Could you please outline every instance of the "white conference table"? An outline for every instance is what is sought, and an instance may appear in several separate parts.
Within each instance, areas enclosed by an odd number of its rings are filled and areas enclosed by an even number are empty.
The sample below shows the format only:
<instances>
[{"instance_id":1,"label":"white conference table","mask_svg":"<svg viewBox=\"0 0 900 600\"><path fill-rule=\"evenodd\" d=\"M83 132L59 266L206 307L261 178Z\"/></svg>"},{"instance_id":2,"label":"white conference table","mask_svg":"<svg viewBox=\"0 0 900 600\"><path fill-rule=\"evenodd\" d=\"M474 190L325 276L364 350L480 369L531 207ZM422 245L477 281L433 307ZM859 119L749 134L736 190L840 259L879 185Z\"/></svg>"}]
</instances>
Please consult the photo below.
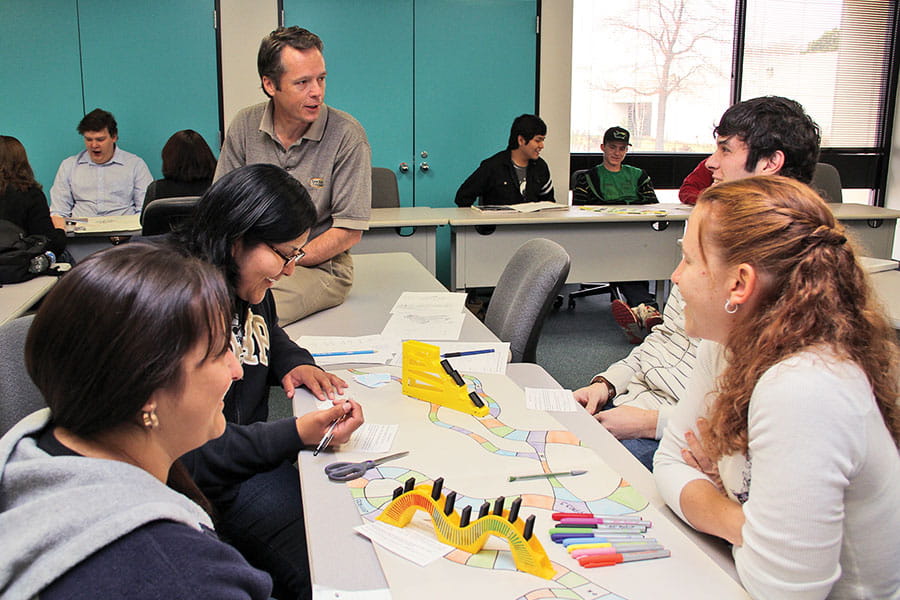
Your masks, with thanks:
<instances>
[{"instance_id":1,"label":"white conference table","mask_svg":"<svg viewBox=\"0 0 900 600\"><path fill-rule=\"evenodd\" d=\"M870 274L872 285L876 293L883 305L888 318L895 330L900 330L900 271L896 270L888 270Z\"/></svg>"},{"instance_id":2,"label":"white conference table","mask_svg":"<svg viewBox=\"0 0 900 600\"><path fill-rule=\"evenodd\" d=\"M409 252L433 275L436 271L436 228L449 224L446 215L428 207L372 208L368 231L364 232L361 241L354 246L351 252L355 255L391 252ZM68 247L74 258L79 261L94 252L110 247L113 243L110 238L141 235L139 215L123 216L88 218L85 223L77 223L68 233Z\"/></svg>"},{"instance_id":3,"label":"white conference table","mask_svg":"<svg viewBox=\"0 0 900 600\"><path fill-rule=\"evenodd\" d=\"M298 463L302 486L312 580L317 589L340 591L369 591L387 589L387 583L371 542L354 533L351 528L363 522L346 486L328 481L323 472L324 465L338 459L339 453L328 452L314 458L311 452L300 452ZM344 304L308 317L284 328L293 339L301 335L334 335L353 336L379 333L389 318L388 312L402 291L437 291L445 289L409 254L389 253L355 256L355 278L354 287ZM722 541L695 532L680 521L665 505L657 491L651 475L621 444L598 423L583 412L552 414L557 420L593 449L671 522L702 550L697 568L717 581L733 582L736 577L729 550ZM510 363L506 374L520 386L559 388L558 383L538 365ZM470 341L493 341L497 338L479 321L467 313L460 339ZM307 413L315 403L312 396L300 389L293 402L294 414ZM733 597L745 597L743 591L735 584ZM352 368L355 364L333 366L328 369Z\"/></svg>"},{"instance_id":4,"label":"white conference table","mask_svg":"<svg viewBox=\"0 0 900 600\"><path fill-rule=\"evenodd\" d=\"M436 272L436 228L448 224L448 219L440 211L427 207L397 207L393 208L374 208L371 212L368 231L364 232L361 241L351 249L352 255L389 252L408 252L427 268L433 276Z\"/></svg>"},{"instance_id":5,"label":"white conference table","mask_svg":"<svg viewBox=\"0 0 900 600\"><path fill-rule=\"evenodd\" d=\"M834 215L852 235L861 247L860 253L865 256L888 259L892 258L893 246L897 221L900 216L900 211L891 209L867 205L850 203L834 204L828 204Z\"/></svg>"},{"instance_id":6,"label":"white conference table","mask_svg":"<svg viewBox=\"0 0 900 600\"><path fill-rule=\"evenodd\" d=\"M390 310L403 291L423 292L447 291L422 264L409 253L397 252L354 255L354 280L352 289L344 303L309 316L283 328L293 340L303 335L354 336L380 334L390 317ZM484 324L467 311L460 336L460 340L496 342L497 338Z\"/></svg>"},{"instance_id":7,"label":"white conference table","mask_svg":"<svg viewBox=\"0 0 900 600\"><path fill-rule=\"evenodd\" d=\"M352 531L354 527L364 522L347 485L329 481L324 473L324 467L334 461L345 460L339 450L325 452L316 457L307 451L300 453L298 460L310 562L311 579L318 598L339 598L354 592L362 594L388 589L389 585L371 542ZM694 554L689 564L692 578L701 578L708 583L716 598L747 598L746 592L739 585L730 552L722 541L696 532L685 525L664 504L655 487L652 476L619 442L596 421L583 412L552 412L553 417L595 452L641 494L672 525L683 533ZM508 365L507 374L519 387L559 388L558 383L538 365L520 363ZM302 414L312 409L315 400L307 392L300 390L293 400L294 414ZM423 586L421 597L438 598L456 598L451 581L437 589ZM422 578L432 583L423 570L412 563L400 562L409 566L403 577ZM679 592L678 581L672 580L672 591L666 598L696 598L696 586L689 596ZM602 573L588 573L592 579L603 578ZM544 546L552 543L540 533ZM657 522L655 530L662 531L664 527ZM670 530L667 541L671 540L673 534ZM360 398L364 408L367 399ZM512 488L507 495L516 495ZM360 459L357 453L351 460Z\"/></svg>"},{"instance_id":8,"label":"white conference table","mask_svg":"<svg viewBox=\"0 0 900 600\"><path fill-rule=\"evenodd\" d=\"M140 214L136 215L95 217L86 218L67 229L67 248L74 259L76 263L93 253L110 247L133 236L137 236L141 234Z\"/></svg>"},{"instance_id":9,"label":"white conference table","mask_svg":"<svg viewBox=\"0 0 900 600\"><path fill-rule=\"evenodd\" d=\"M690 213L690 206L659 203L648 208L668 210L668 215L662 216L649 214L633 215L603 213L590 210L604 207L570 207L564 210L519 214L484 213L468 208L445 209L451 228L451 288L458 289L494 286L508 261L521 245L533 238L546 238L557 242L567 250L572 260L567 282L654 280L667 280L680 260L680 249L676 241L683 236L684 224Z\"/></svg>"},{"instance_id":10,"label":"white conference table","mask_svg":"<svg viewBox=\"0 0 900 600\"><path fill-rule=\"evenodd\" d=\"M560 243L573 259L567 282L654 280L667 280L680 260L680 250L676 241L683 236L684 224L692 207L678 204L658 204L645 207L667 210L667 216L603 214L572 206L567 210L519 214L482 213L469 208L439 209L448 217L451 228L451 289L461 289L494 286L508 261L517 248L530 239L544 237ZM890 259L899 211L860 204L828 204L834 214L861 245L863 255Z\"/></svg>"},{"instance_id":11,"label":"white conference table","mask_svg":"<svg viewBox=\"0 0 900 600\"><path fill-rule=\"evenodd\" d=\"M58 277L54 275L43 275L27 281L13 284L5 284L0 287L0 325L9 322L22 315L47 293L57 281Z\"/></svg>"}]
</instances>

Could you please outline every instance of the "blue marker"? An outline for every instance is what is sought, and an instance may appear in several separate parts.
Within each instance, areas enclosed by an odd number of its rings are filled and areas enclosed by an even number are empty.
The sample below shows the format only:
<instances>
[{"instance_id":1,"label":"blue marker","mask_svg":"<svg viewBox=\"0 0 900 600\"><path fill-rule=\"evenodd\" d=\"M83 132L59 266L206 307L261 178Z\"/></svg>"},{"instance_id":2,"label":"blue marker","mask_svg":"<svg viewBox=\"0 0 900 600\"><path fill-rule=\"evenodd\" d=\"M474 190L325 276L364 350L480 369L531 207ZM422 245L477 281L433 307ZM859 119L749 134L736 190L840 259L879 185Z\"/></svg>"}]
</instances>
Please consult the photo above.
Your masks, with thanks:
<instances>
[{"instance_id":1,"label":"blue marker","mask_svg":"<svg viewBox=\"0 0 900 600\"><path fill-rule=\"evenodd\" d=\"M374 354L376 350L359 350L357 351L343 351L320 353L312 353L312 357L322 357L345 356L355 355Z\"/></svg>"},{"instance_id":2,"label":"blue marker","mask_svg":"<svg viewBox=\"0 0 900 600\"><path fill-rule=\"evenodd\" d=\"M446 353L441 355L442 358L448 358L468 356L475 355L493 353L495 349L484 349L478 350L456 352L452 352Z\"/></svg>"}]
</instances>

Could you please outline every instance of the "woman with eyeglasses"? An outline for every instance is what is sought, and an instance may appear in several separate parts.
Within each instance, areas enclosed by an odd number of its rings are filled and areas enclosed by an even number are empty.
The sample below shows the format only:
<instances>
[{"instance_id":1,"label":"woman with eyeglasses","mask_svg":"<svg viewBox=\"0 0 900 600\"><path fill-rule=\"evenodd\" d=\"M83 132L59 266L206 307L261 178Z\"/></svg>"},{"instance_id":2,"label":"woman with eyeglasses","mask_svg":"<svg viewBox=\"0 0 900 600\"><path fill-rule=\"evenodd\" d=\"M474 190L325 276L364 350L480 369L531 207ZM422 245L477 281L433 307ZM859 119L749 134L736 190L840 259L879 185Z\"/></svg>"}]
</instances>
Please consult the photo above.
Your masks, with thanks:
<instances>
[{"instance_id":1,"label":"woman with eyeglasses","mask_svg":"<svg viewBox=\"0 0 900 600\"><path fill-rule=\"evenodd\" d=\"M297 386L304 386L320 400L335 400L347 386L345 381L318 368L309 352L295 344L278 324L276 307L270 288L281 278L293 275L296 261L302 258L310 227L316 222L316 211L305 188L284 170L273 165L255 164L236 169L215 182L199 201L190 224L175 234L173 241L190 254L214 265L223 273L233 299L232 344L243 367L243 378L235 382L224 399L226 420L243 425L267 420L269 386L280 385L291 399ZM212 498L223 517L218 529L255 565L267 570L275 579L275 596L295 597L309 594L309 579L298 473L290 461L269 472L256 474L241 485ZM217 455L208 448L193 460L206 464Z\"/></svg>"}]
</instances>

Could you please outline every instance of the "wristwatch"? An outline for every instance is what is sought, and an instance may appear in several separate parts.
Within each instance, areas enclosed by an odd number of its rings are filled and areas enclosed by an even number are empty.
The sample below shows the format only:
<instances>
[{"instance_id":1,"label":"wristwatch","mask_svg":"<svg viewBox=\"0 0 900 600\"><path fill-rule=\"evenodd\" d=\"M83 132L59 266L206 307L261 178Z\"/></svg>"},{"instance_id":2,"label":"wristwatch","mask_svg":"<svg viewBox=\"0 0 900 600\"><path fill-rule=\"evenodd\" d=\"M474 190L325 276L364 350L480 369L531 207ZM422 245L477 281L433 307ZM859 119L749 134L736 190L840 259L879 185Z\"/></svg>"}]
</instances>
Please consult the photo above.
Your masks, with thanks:
<instances>
[{"instance_id":1,"label":"wristwatch","mask_svg":"<svg viewBox=\"0 0 900 600\"><path fill-rule=\"evenodd\" d=\"M607 387L608 392L608 396L607 401L612 400L617 394L615 386L607 379L601 375L596 375L598 376L593 377L589 384L602 383Z\"/></svg>"}]
</instances>

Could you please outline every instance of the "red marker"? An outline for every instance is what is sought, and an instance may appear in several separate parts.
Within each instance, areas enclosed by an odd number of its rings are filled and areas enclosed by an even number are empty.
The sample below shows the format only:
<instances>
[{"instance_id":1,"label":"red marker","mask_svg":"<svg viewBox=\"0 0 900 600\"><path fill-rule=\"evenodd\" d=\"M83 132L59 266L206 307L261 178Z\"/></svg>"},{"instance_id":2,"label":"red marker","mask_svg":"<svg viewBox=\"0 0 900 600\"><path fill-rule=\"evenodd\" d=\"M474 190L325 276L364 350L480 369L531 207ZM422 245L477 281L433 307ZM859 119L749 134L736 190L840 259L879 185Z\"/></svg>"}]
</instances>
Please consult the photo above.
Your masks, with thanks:
<instances>
[{"instance_id":1,"label":"red marker","mask_svg":"<svg viewBox=\"0 0 900 600\"><path fill-rule=\"evenodd\" d=\"M603 524L606 525L641 526L649 528L653 525L651 521L625 519L606 517L601 518L595 517L585 518L565 517L560 520L560 525L586 526Z\"/></svg>"},{"instance_id":2,"label":"red marker","mask_svg":"<svg viewBox=\"0 0 900 600\"><path fill-rule=\"evenodd\" d=\"M636 552L624 554L619 553L606 555L584 556L578 559L579 564L583 567L590 568L615 565L620 563L669 557L672 553L668 550L652 550L654 551Z\"/></svg>"}]
</instances>

